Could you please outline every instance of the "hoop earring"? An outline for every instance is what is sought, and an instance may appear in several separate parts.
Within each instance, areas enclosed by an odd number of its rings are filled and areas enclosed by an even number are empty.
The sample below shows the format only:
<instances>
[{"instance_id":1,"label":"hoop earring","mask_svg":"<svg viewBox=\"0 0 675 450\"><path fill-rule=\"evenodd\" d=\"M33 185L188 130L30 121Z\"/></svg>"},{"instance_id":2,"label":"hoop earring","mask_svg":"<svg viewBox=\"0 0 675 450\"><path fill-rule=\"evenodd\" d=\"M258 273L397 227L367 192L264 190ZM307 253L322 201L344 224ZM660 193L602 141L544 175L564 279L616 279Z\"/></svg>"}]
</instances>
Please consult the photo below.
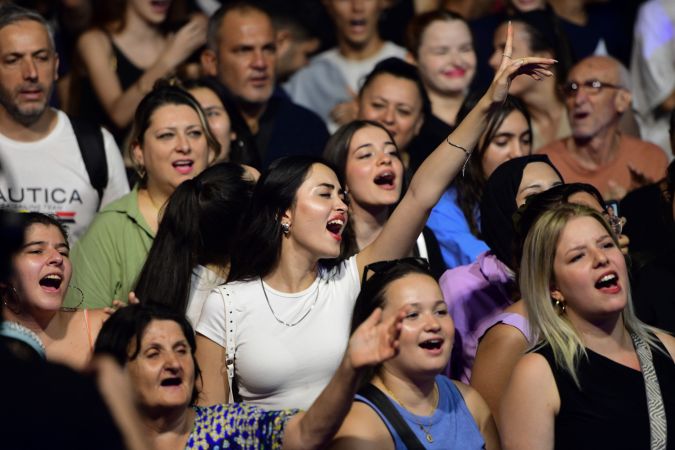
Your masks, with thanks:
<instances>
[{"instance_id":1,"label":"hoop earring","mask_svg":"<svg viewBox=\"0 0 675 450\"><path fill-rule=\"evenodd\" d=\"M12 296L14 301L7 301L7 297L3 297L3 306L7 308L16 315L20 315L22 312L21 304L18 300L18 294L15 288L11 287Z\"/></svg>"},{"instance_id":2,"label":"hoop earring","mask_svg":"<svg viewBox=\"0 0 675 450\"><path fill-rule=\"evenodd\" d=\"M290 224L288 223L281 223L280 225L282 233L287 236L290 232Z\"/></svg>"},{"instance_id":3,"label":"hoop earring","mask_svg":"<svg viewBox=\"0 0 675 450\"><path fill-rule=\"evenodd\" d=\"M553 306L555 307L558 313L558 315L563 316L566 312L566 302L562 299L552 299Z\"/></svg>"},{"instance_id":4,"label":"hoop earring","mask_svg":"<svg viewBox=\"0 0 675 450\"><path fill-rule=\"evenodd\" d=\"M69 289L73 289L77 290L80 294L81 298L80 302L75 306L74 307L70 307L62 306L59 310L66 312L74 312L80 309L80 306L83 304L84 300L84 294L82 290L78 287L72 285L68 285Z\"/></svg>"}]
</instances>

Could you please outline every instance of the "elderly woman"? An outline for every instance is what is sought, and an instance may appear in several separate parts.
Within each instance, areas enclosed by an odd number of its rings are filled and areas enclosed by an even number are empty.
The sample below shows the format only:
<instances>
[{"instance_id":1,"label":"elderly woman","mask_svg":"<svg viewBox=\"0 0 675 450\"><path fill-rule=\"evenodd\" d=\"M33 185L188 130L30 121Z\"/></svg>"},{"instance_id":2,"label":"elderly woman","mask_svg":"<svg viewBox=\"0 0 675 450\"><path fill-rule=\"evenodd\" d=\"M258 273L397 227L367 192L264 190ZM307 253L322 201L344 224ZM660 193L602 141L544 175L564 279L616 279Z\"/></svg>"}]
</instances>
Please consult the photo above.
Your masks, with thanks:
<instances>
[{"instance_id":1,"label":"elderly woman","mask_svg":"<svg viewBox=\"0 0 675 450\"><path fill-rule=\"evenodd\" d=\"M74 248L72 257L74 266L73 285L81 289L84 294L86 306L104 307L112 305L113 299L126 300L133 286L157 231L161 209L169 197L181 183L200 174L219 153L220 146L212 134L205 115L199 104L192 95L177 87L161 82L141 101L135 113L130 150L131 155L141 179L140 183L128 194L104 208L96 217L87 232ZM70 306L77 300L69 295L67 301Z\"/></svg>"},{"instance_id":2,"label":"elderly woman","mask_svg":"<svg viewBox=\"0 0 675 450\"><path fill-rule=\"evenodd\" d=\"M502 401L498 422L506 449L556 448L581 450L603 448L621 449L664 448L675 440L675 338L640 322L635 316L630 298L630 285L625 260L611 228L598 212L579 205L562 205L541 215L527 236L523 250L520 287L526 306L535 348L517 363Z\"/></svg>"},{"instance_id":3,"label":"elderly woman","mask_svg":"<svg viewBox=\"0 0 675 450\"><path fill-rule=\"evenodd\" d=\"M332 380L305 414L296 410L263 411L254 406L243 404L215 405L208 407L195 407L194 403L198 396L196 381L201 375L195 357L196 344L192 328L185 316L156 305L148 298L144 304L131 305L118 311L104 324L96 344L95 352L111 354L126 370L130 377L142 426L148 439L158 449L217 449L222 448L259 449L320 449L334 434L348 410L359 378L363 371L392 357L396 352L401 321L407 310L403 309L382 321L380 309L371 315L352 336L342 361Z\"/></svg>"}]
</instances>

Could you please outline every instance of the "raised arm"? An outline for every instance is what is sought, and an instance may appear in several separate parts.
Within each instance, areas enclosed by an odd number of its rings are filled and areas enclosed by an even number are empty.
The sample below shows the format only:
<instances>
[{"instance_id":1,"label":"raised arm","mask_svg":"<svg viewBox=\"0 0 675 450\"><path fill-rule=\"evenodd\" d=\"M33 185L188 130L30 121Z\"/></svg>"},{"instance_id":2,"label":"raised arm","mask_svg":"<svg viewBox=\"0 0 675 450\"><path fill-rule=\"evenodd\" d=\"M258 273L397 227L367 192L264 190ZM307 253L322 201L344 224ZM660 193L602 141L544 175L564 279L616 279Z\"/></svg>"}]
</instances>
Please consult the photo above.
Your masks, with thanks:
<instances>
[{"instance_id":1,"label":"raised arm","mask_svg":"<svg viewBox=\"0 0 675 450\"><path fill-rule=\"evenodd\" d=\"M467 116L449 136L446 141L442 142L417 170L405 195L385 225L377 239L358 254L357 261L360 271L368 264L375 261L401 258L409 252L417 237L422 230L430 211L438 201L450 182L462 168L469 155L469 150L475 147L487 124L487 114L491 108L502 103L505 99L512 79L521 74L526 74L538 80L545 76L554 75L547 68L556 61L548 58L529 57L512 60L512 29L509 25L505 48L501 64L488 90Z\"/></svg>"},{"instance_id":2,"label":"raised arm","mask_svg":"<svg viewBox=\"0 0 675 450\"><path fill-rule=\"evenodd\" d=\"M131 121L137 106L145 95L150 91L157 80L171 73L197 49L206 42L206 29L207 19L200 15L194 15L191 20L173 35L169 39L165 48L152 66L147 69L136 81L124 91L121 85L114 66L111 62L112 49L110 39L102 30L91 30L83 34L77 42L77 50L81 57L95 92L103 108L112 122L120 128L127 126Z\"/></svg>"},{"instance_id":3,"label":"raised arm","mask_svg":"<svg viewBox=\"0 0 675 450\"><path fill-rule=\"evenodd\" d=\"M301 413L292 418L285 427L283 442L284 450L324 448L336 433L350 409L362 375L367 368L377 365L393 357L397 352L399 335L403 319L407 313L407 307L403 307L397 314L381 321L383 311L378 308L353 334L342 362L330 382L306 413Z\"/></svg>"}]
</instances>

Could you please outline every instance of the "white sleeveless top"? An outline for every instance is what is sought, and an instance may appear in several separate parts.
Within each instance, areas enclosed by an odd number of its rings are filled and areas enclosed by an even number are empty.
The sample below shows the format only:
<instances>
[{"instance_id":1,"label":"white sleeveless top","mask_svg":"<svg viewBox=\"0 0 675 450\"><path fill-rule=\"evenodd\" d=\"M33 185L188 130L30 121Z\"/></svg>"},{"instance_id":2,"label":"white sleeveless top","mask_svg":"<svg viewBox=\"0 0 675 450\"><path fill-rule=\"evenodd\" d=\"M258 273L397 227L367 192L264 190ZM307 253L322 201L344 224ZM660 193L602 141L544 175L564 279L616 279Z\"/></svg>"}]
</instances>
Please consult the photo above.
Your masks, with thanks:
<instances>
[{"instance_id":1,"label":"white sleeveless top","mask_svg":"<svg viewBox=\"0 0 675 450\"><path fill-rule=\"evenodd\" d=\"M360 282L355 255L341 264L339 273L330 276L324 273L310 286L301 292L285 293L277 291L265 284L265 289L270 305L268 306L259 278L252 281L228 283L225 287L233 302L235 326L235 375L242 400L266 409L300 408L305 410L311 405L328 383L339 365L347 345L353 308L360 289ZM226 313L225 302L219 291L214 290L206 300L195 331L226 348ZM295 324L308 311L307 316L292 327L279 323L275 317L289 324Z\"/></svg>"}]
</instances>

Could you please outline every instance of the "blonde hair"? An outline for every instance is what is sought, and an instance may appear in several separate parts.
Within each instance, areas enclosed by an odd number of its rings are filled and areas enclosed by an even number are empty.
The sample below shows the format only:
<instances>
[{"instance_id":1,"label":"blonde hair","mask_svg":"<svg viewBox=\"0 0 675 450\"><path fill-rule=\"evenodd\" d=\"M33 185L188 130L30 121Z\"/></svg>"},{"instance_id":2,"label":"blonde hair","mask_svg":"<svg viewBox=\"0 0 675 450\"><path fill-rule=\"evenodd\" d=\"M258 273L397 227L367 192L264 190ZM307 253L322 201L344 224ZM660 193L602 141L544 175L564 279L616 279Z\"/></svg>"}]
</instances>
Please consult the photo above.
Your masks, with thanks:
<instances>
[{"instance_id":1,"label":"blonde hair","mask_svg":"<svg viewBox=\"0 0 675 450\"><path fill-rule=\"evenodd\" d=\"M587 355L582 336L564 313L560 315L552 301L550 289L555 283L554 262L558 242L563 229L573 217L591 217L598 221L605 229L618 247L618 243L609 225L600 213L585 206L573 204L562 204L542 214L530 231L525 239L520 277L520 289L527 308L529 322L532 335L533 349L547 344L551 347L556 364L569 373L579 387L577 368L579 360ZM635 333L655 349L662 351L654 334L657 330L646 325L637 318L633 309L629 283L626 279L627 303L622 312L623 325L631 333Z\"/></svg>"}]
</instances>

